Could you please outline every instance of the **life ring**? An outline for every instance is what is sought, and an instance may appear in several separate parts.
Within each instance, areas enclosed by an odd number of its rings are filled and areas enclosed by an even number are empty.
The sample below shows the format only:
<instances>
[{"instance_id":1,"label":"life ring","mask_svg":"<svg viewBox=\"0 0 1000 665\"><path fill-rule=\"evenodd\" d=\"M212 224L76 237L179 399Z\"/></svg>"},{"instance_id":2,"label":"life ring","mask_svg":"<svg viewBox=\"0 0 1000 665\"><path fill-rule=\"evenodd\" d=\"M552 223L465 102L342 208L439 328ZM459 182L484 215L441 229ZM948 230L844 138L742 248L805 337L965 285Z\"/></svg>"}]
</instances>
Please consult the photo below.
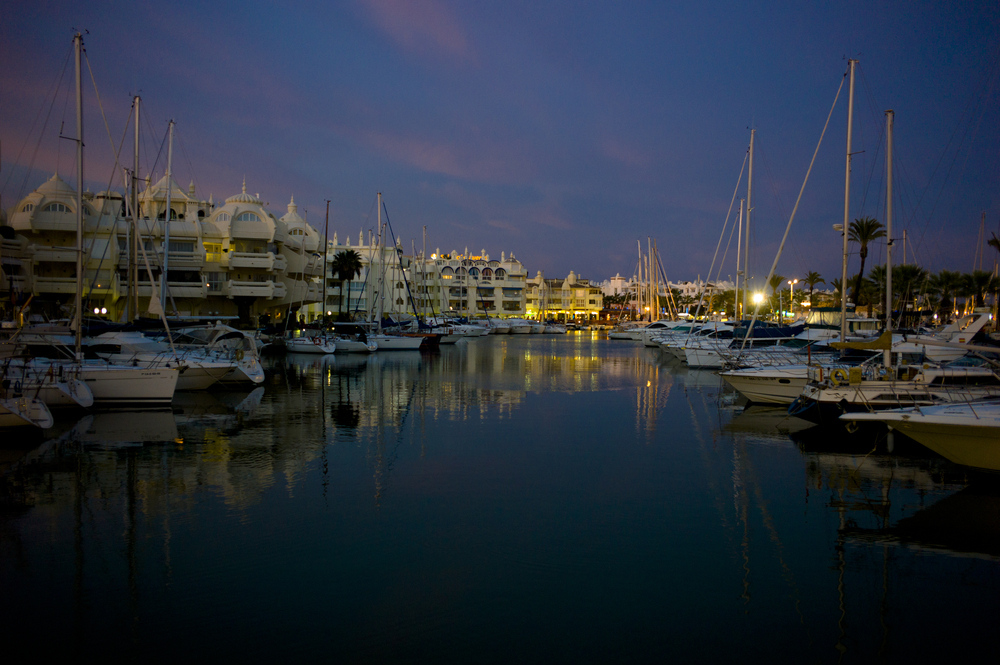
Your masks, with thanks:
<instances>
[{"instance_id":1,"label":"life ring","mask_svg":"<svg viewBox=\"0 0 1000 665\"><path fill-rule=\"evenodd\" d=\"M237 349L235 352L235 358L237 361L241 361L244 357L244 351L241 349Z\"/></svg>"},{"instance_id":2,"label":"life ring","mask_svg":"<svg viewBox=\"0 0 1000 665\"><path fill-rule=\"evenodd\" d=\"M849 375L847 371L843 368L839 368L832 371L830 377L831 382L834 386L850 382L849 381Z\"/></svg>"}]
</instances>

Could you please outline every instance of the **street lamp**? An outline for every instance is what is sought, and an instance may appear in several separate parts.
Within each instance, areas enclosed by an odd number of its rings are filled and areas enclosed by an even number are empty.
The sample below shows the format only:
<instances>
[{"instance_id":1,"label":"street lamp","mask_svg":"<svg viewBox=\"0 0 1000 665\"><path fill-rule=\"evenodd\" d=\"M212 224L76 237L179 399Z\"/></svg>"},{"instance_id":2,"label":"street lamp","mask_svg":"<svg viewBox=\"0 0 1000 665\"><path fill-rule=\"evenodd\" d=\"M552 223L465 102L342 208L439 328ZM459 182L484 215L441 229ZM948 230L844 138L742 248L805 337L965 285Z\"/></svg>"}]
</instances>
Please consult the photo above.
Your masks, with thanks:
<instances>
[{"instance_id":1,"label":"street lamp","mask_svg":"<svg viewBox=\"0 0 1000 665\"><path fill-rule=\"evenodd\" d=\"M794 285L800 280L796 279L788 280L788 284L790 285L790 312L794 320L794 292L793 294Z\"/></svg>"}]
</instances>

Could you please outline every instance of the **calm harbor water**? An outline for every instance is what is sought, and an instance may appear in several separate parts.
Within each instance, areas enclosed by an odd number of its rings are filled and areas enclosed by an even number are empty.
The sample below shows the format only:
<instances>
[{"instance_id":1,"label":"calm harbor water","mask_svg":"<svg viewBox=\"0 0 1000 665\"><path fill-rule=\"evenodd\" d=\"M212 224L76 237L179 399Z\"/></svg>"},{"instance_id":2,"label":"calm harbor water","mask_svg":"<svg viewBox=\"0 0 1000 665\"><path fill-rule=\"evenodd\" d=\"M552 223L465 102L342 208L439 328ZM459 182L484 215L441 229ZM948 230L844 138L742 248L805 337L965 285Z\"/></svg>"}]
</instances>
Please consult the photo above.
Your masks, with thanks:
<instances>
[{"instance_id":1,"label":"calm harbor water","mask_svg":"<svg viewBox=\"0 0 1000 665\"><path fill-rule=\"evenodd\" d=\"M180 394L171 412L97 413L62 423L44 437L22 441L6 433L0 451L0 591L5 652L18 662L91 655L104 660L291 662L320 659L341 662L918 662L997 651L1000 643L1000 484L904 444L891 456L869 439L849 441L767 409L744 410L714 374L671 364L655 350L582 332L559 336L497 336L475 339L432 355L403 352L356 356L270 358L266 384L253 392Z\"/></svg>"}]
</instances>

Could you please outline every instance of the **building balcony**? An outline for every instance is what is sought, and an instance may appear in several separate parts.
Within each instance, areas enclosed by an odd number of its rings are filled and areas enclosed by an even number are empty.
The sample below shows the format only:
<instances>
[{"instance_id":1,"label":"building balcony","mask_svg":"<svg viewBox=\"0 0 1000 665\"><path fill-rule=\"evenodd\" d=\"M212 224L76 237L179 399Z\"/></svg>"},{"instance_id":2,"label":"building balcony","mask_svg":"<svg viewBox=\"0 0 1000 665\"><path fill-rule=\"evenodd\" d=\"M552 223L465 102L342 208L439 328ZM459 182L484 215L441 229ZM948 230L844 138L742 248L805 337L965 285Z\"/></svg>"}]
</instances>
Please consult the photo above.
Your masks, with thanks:
<instances>
[{"instance_id":1,"label":"building balcony","mask_svg":"<svg viewBox=\"0 0 1000 665\"><path fill-rule=\"evenodd\" d=\"M265 254L261 253L237 252L230 252L228 261L230 269L241 268L272 270L275 263L275 257L273 253L269 252Z\"/></svg>"},{"instance_id":2,"label":"building balcony","mask_svg":"<svg viewBox=\"0 0 1000 665\"><path fill-rule=\"evenodd\" d=\"M224 292L229 298L238 297L259 297L270 298L274 297L274 282L269 281L265 282L244 281L228 280Z\"/></svg>"},{"instance_id":3,"label":"building balcony","mask_svg":"<svg viewBox=\"0 0 1000 665\"><path fill-rule=\"evenodd\" d=\"M75 264L77 252L75 248L71 248L57 247L49 248L35 245L34 260L35 264L46 262L66 262Z\"/></svg>"},{"instance_id":4,"label":"building balcony","mask_svg":"<svg viewBox=\"0 0 1000 665\"><path fill-rule=\"evenodd\" d=\"M285 298L288 293L286 285L280 282L275 282L272 297L278 299Z\"/></svg>"},{"instance_id":5,"label":"building balcony","mask_svg":"<svg viewBox=\"0 0 1000 665\"><path fill-rule=\"evenodd\" d=\"M266 240L269 241L272 239L272 229L270 225L264 222L244 221L233 221L230 226L230 238Z\"/></svg>"},{"instance_id":6,"label":"building balcony","mask_svg":"<svg viewBox=\"0 0 1000 665\"><path fill-rule=\"evenodd\" d=\"M32 284L32 279L23 275L16 275L14 276L6 276L8 285L15 290L23 293L28 291Z\"/></svg>"},{"instance_id":7,"label":"building balcony","mask_svg":"<svg viewBox=\"0 0 1000 665\"><path fill-rule=\"evenodd\" d=\"M31 230L37 233L47 231L59 231L76 233L77 227L76 216L72 213L44 213L30 220Z\"/></svg>"},{"instance_id":8,"label":"building balcony","mask_svg":"<svg viewBox=\"0 0 1000 665\"><path fill-rule=\"evenodd\" d=\"M274 258L273 266L273 270L280 272L286 272L288 268L288 261L285 256L277 255ZM296 271L301 273L301 268Z\"/></svg>"},{"instance_id":9,"label":"building balcony","mask_svg":"<svg viewBox=\"0 0 1000 665\"><path fill-rule=\"evenodd\" d=\"M51 277L35 276L34 281L34 293L39 294L53 293L58 294L72 294L76 293L76 277Z\"/></svg>"},{"instance_id":10,"label":"building balcony","mask_svg":"<svg viewBox=\"0 0 1000 665\"><path fill-rule=\"evenodd\" d=\"M203 299L207 297L209 287L204 283L178 282L168 282L168 297L179 298L184 298Z\"/></svg>"},{"instance_id":11,"label":"building balcony","mask_svg":"<svg viewBox=\"0 0 1000 665\"><path fill-rule=\"evenodd\" d=\"M202 252L190 252L172 251L168 253L167 259L170 269L200 269L204 267L205 261L205 254Z\"/></svg>"}]
</instances>

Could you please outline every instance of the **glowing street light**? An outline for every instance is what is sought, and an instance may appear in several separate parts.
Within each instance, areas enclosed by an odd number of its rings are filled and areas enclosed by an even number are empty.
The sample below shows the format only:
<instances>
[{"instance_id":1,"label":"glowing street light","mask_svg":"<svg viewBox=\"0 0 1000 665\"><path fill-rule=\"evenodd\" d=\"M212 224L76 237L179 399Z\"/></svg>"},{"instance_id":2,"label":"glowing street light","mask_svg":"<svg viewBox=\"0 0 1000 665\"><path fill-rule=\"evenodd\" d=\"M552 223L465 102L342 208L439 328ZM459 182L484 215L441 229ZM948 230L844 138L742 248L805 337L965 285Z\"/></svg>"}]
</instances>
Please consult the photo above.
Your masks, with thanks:
<instances>
[{"instance_id":1,"label":"glowing street light","mask_svg":"<svg viewBox=\"0 0 1000 665\"><path fill-rule=\"evenodd\" d=\"M790 311L793 318L794 318L794 291L793 293L794 285L800 280L796 279L788 280L787 284L788 283L790 287Z\"/></svg>"}]
</instances>

